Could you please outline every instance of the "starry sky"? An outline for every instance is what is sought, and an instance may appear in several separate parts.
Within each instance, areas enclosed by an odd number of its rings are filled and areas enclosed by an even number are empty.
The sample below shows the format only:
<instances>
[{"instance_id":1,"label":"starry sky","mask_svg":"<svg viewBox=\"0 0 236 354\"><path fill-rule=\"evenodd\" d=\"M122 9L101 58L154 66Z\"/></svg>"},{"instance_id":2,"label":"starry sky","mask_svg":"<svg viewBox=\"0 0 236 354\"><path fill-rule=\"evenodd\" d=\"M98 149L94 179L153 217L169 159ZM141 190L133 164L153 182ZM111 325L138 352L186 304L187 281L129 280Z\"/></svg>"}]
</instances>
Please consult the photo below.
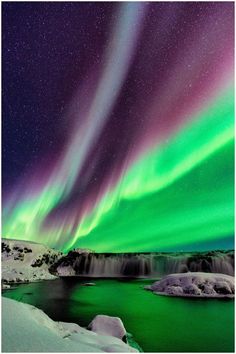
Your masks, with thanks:
<instances>
[{"instance_id":1,"label":"starry sky","mask_svg":"<svg viewBox=\"0 0 236 354\"><path fill-rule=\"evenodd\" d=\"M233 247L234 216L234 88L233 84L234 62L234 2L2 2L2 9L2 120L3 142L2 147L3 237L36 241L65 251L77 247L87 247L99 252L113 252L199 250Z\"/></svg>"}]
</instances>

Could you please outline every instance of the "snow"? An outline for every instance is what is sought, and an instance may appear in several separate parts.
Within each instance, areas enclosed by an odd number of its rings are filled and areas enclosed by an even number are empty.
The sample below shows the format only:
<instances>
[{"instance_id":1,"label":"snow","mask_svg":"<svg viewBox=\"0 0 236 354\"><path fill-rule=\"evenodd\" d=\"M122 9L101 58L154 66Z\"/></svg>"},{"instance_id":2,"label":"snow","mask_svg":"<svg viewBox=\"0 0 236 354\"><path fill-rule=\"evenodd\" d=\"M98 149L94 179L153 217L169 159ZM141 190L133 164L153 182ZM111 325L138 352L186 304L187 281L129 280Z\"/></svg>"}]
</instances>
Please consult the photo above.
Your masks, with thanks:
<instances>
[{"instance_id":1,"label":"snow","mask_svg":"<svg viewBox=\"0 0 236 354\"><path fill-rule=\"evenodd\" d=\"M63 266L59 265L58 268L58 272L56 273L60 276L75 276L76 274L76 273L72 266L71 265Z\"/></svg>"},{"instance_id":2,"label":"snow","mask_svg":"<svg viewBox=\"0 0 236 354\"><path fill-rule=\"evenodd\" d=\"M72 251L75 252L79 254L87 254L94 253L94 251L90 249L81 248L77 248Z\"/></svg>"},{"instance_id":3,"label":"snow","mask_svg":"<svg viewBox=\"0 0 236 354\"><path fill-rule=\"evenodd\" d=\"M88 328L97 333L101 334L105 334L116 337L121 339L126 335L126 331L124 326L120 318L103 315L97 315L89 325Z\"/></svg>"},{"instance_id":4,"label":"snow","mask_svg":"<svg viewBox=\"0 0 236 354\"><path fill-rule=\"evenodd\" d=\"M2 289L10 289L10 285L6 284L3 283L2 285Z\"/></svg>"},{"instance_id":5,"label":"snow","mask_svg":"<svg viewBox=\"0 0 236 354\"><path fill-rule=\"evenodd\" d=\"M146 286L145 289L153 291L155 294L162 295L176 296L195 297L220 298L225 297L234 298L234 277L224 274L193 272L185 273L173 274L166 276L159 281L157 281L150 286Z\"/></svg>"},{"instance_id":6,"label":"snow","mask_svg":"<svg viewBox=\"0 0 236 354\"><path fill-rule=\"evenodd\" d=\"M119 339L110 335L98 334L83 328L78 325L73 323L55 322L51 319L42 311L33 306L18 302L14 300L2 297L2 352L90 352L137 352L137 350L131 347Z\"/></svg>"},{"instance_id":7,"label":"snow","mask_svg":"<svg viewBox=\"0 0 236 354\"><path fill-rule=\"evenodd\" d=\"M41 280L46 280L55 279L56 277L49 273L49 268L51 264L52 264L62 256L62 253L49 248L41 244L26 241L6 239L2 239L2 281L5 283L25 282L29 282Z\"/></svg>"}]
</instances>

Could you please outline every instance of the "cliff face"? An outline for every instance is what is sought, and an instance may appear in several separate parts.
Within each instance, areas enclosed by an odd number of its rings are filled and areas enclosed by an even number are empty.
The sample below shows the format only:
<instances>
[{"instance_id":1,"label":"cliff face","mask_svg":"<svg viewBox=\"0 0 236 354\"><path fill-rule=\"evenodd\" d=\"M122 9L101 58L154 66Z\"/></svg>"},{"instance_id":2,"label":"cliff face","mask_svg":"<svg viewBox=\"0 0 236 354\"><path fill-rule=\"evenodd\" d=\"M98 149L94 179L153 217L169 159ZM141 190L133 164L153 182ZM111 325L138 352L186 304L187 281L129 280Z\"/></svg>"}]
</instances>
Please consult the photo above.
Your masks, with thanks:
<instances>
[{"instance_id":1,"label":"cliff face","mask_svg":"<svg viewBox=\"0 0 236 354\"><path fill-rule=\"evenodd\" d=\"M56 277L49 273L49 267L61 257L62 253L55 250L49 248L41 244L25 241L2 239L2 279L3 283L28 282L44 279L52 279Z\"/></svg>"},{"instance_id":2,"label":"cliff face","mask_svg":"<svg viewBox=\"0 0 236 354\"><path fill-rule=\"evenodd\" d=\"M223 274L234 275L234 251L220 251L202 252L180 253L122 253L118 254L108 253L103 254L71 251L65 256L61 258L50 267L50 271L57 276L80 276L103 277L158 277L169 274L175 273L196 272L221 273Z\"/></svg>"},{"instance_id":3,"label":"cliff face","mask_svg":"<svg viewBox=\"0 0 236 354\"><path fill-rule=\"evenodd\" d=\"M234 275L234 251L188 252L190 253L121 253L117 254L113 253L95 253L89 250L83 250L83 249L71 251L65 256L60 252L49 248L41 244L25 241L2 239L2 277L3 283L28 282L46 279L52 279L56 276L74 276L97 277L161 277L168 274L192 272L223 273L222 274Z\"/></svg>"}]
</instances>

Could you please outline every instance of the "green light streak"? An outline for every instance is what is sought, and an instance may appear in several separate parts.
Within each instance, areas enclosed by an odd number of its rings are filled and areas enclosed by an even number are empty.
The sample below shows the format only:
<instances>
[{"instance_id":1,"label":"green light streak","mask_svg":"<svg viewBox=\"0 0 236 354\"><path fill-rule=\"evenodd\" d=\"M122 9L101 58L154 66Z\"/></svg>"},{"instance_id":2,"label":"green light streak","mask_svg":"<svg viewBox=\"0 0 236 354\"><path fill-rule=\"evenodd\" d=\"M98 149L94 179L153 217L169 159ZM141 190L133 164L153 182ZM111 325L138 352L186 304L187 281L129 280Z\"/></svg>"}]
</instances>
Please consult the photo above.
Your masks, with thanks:
<instances>
[{"instance_id":1,"label":"green light streak","mask_svg":"<svg viewBox=\"0 0 236 354\"><path fill-rule=\"evenodd\" d=\"M233 200L234 172L233 160L234 156L234 96L233 89L231 88L223 94L208 108L191 119L189 123L181 128L173 137L149 151L125 171L121 179L113 189L108 191L90 213L85 215L78 225L76 232L72 231L73 225L63 220L56 226L47 231L42 228L43 223L48 214L59 204L62 197L62 190L58 181L51 178L38 196L33 197L29 194L10 209L7 205L3 212L3 237L22 239L45 243L49 245L66 251L74 247L88 247L98 251L109 251L113 252L130 251L170 250L174 247L196 242L196 249L198 242L221 239L232 235L234 228L233 224L234 206Z\"/></svg>"},{"instance_id":2,"label":"green light streak","mask_svg":"<svg viewBox=\"0 0 236 354\"><path fill-rule=\"evenodd\" d=\"M223 238L232 235L234 226L233 221L234 210L233 195L233 174L232 161L235 145L231 142L200 165L168 187L139 199L121 201L118 207L105 215L98 225L85 237L78 239L77 246L94 248L98 251L128 252L134 251L169 250L173 247L189 244L196 242L196 250L199 242Z\"/></svg>"},{"instance_id":3,"label":"green light streak","mask_svg":"<svg viewBox=\"0 0 236 354\"><path fill-rule=\"evenodd\" d=\"M231 153L234 134L234 109L233 90L230 89L213 105L199 115L186 127L164 145L159 146L134 164L123 177L115 189L106 195L90 215L85 217L79 226L77 231L68 248L77 245L89 247L102 251L121 251L150 250L171 245L180 244L185 241L182 235L185 229L191 231L191 239L201 240L227 236L233 232L233 157ZM204 212L196 211L197 220L183 208L182 203L186 203L186 199L194 193L194 185L198 183L196 175L192 175L191 171L202 165L205 169L200 169L205 178L198 187L198 193L205 195L207 204L212 208L206 208ZM179 205L176 211L171 209L167 199L169 187L187 174L185 183L181 187L183 191L179 198ZM227 169L229 173L221 177L223 192L215 190L216 197L222 195L220 200L215 200L211 188L219 174L220 169ZM156 200L160 200L160 191L166 189L162 202L167 214L160 214L163 208L160 204L156 204ZM175 198L176 190L171 188L173 195L169 196L170 200ZM174 223L176 218L179 220L172 231L170 224ZM211 182L206 176L214 171ZM205 208L199 199L198 209ZM150 224L144 222L140 224L139 220L148 219ZM214 205L210 205L209 198L216 201ZM225 163L227 156L231 156L226 167ZM226 153L222 156L225 146L229 147ZM174 237L170 240L169 233L174 232ZM215 157L217 153L220 157L216 164ZM152 217L153 210L157 214L157 218ZM222 223L221 227L217 226L220 219ZM142 241L138 244L139 234ZM225 208L220 208L222 203ZM140 210L140 204L144 206ZM190 217L194 219L194 224ZM177 232L181 232L180 237Z\"/></svg>"}]
</instances>

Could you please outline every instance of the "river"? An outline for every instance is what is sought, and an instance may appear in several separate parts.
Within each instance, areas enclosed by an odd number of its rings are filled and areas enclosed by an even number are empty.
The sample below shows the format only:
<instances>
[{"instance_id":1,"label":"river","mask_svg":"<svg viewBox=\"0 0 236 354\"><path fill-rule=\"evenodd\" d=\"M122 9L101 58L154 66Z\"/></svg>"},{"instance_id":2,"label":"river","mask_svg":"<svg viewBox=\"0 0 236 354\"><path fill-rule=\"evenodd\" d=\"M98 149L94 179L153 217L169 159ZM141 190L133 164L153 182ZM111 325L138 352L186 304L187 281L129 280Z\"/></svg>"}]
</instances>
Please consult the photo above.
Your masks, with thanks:
<instances>
[{"instance_id":1,"label":"river","mask_svg":"<svg viewBox=\"0 0 236 354\"><path fill-rule=\"evenodd\" d=\"M234 301L227 299L209 299L183 298L159 296L143 289L143 286L153 282L149 279L95 279L82 279L74 277L19 285L13 289L2 292L4 296L33 305L41 309L54 320L78 323L82 326L87 326L94 317L98 314L117 316L121 318L128 332L132 333L135 339L145 352L234 352ZM82 286L86 282L94 282L96 286Z\"/></svg>"}]
</instances>

